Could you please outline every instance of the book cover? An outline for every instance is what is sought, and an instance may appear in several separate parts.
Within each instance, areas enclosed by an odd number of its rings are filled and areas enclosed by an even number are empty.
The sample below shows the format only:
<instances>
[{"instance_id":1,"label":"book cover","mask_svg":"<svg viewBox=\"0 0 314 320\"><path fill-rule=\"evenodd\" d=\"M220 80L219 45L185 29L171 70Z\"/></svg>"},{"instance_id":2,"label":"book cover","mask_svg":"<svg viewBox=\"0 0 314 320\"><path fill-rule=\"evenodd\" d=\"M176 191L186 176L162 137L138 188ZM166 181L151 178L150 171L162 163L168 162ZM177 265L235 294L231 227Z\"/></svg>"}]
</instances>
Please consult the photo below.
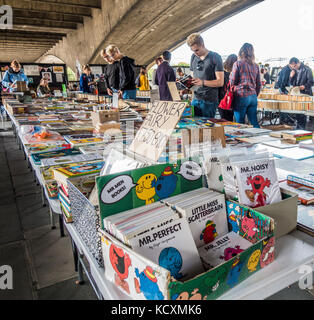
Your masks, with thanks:
<instances>
[{"instance_id":1,"label":"book cover","mask_svg":"<svg viewBox=\"0 0 314 320\"><path fill-rule=\"evenodd\" d=\"M305 232L313 237L314 235L314 206L310 206L300 205L299 204L298 209L297 228L303 232Z\"/></svg>"},{"instance_id":2,"label":"book cover","mask_svg":"<svg viewBox=\"0 0 314 320\"><path fill-rule=\"evenodd\" d=\"M44 152L40 153L32 154L31 156L36 165L40 165L42 160L44 159L57 158L61 157L72 156L81 154L79 150L74 149L70 149L66 148L68 149L62 149L55 151Z\"/></svg>"},{"instance_id":3,"label":"book cover","mask_svg":"<svg viewBox=\"0 0 314 320\"><path fill-rule=\"evenodd\" d=\"M288 184L291 183L297 183L301 185L309 187L313 189L314 189L314 176L310 174L311 175L293 174L289 174L287 177Z\"/></svg>"},{"instance_id":4,"label":"book cover","mask_svg":"<svg viewBox=\"0 0 314 320\"><path fill-rule=\"evenodd\" d=\"M272 159L257 159L249 161L237 163L233 165L234 171L236 176L236 180L239 203L253 208L267 205L278 202L282 200L274 160Z\"/></svg>"},{"instance_id":5,"label":"book cover","mask_svg":"<svg viewBox=\"0 0 314 320\"><path fill-rule=\"evenodd\" d=\"M136 237L130 240L130 243L133 250L138 253L158 264L164 268L170 271L171 276L178 280L182 280L191 278L195 275L200 274L203 270L202 264L189 227L187 221L184 219L178 219L166 225L148 232L141 236Z\"/></svg>"},{"instance_id":6,"label":"book cover","mask_svg":"<svg viewBox=\"0 0 314 320\"><path fill-rule=\"evenodd\" d=\"M302 205L309 205L314 203L314 189L291 181L287 182L288 181L282 181L284 182L280 182L280 187L285 189L286 190L291 191L298 194L298 198Z\"/></svg>"},{"instance_id":7,"label":"book cover","mask_svg":"<svg viewBox=\"0 0 314 320\"><path fill-rule=\"evenodd\" d=\"M34 144L26 146L27 149L29 153L34 154L46 152L51 152L58 151L66 149L71 149L71 145L69 144L64 143L60 144L55 144L37 143L39 144Z\"/></svg>"},{"instance_id":8,"label":"book cover","mask_svg":"<svg viewBox=\"0 0 314 320\"><path fill-rule=\"evenodd\" d=\"M215 241L200 248L199 249L199 254L203 263L205 269L211 269L231 259L239 254L248 248L253 244L233 231L227 234L215 240Z\"/></svg>"},{"instance_id":9,"label":"book cover","mask_svg":"<svg viewBox=\"0 0 314 320\"><path fill-rule=\"evenodd\" d=\"M74 162L85 162L89 161L102 160L102 156L96 153L94 154L79 154L75 155L63 156L56 158L43 159L41 162L42 166L52 166L57 165L68 164Z\"/></svg>"},{"instance_id":10,"label":"book cover","mask_svg":"<svg viewBox=\"0 0 314 320\"><path fill-rule=\"evenodd\" d=\"M77 176L94 173L100 172L105 163L104 161L100 161L98 162L94 162L90 163L88 162L78 165L77 164L55 169L55 171L57 171L63 174L68 177L72 177Z\"/></svg>"},{"instance_id":11,"label":"book cover","mask_svg":"<svg viewBox=\"0 0 314 320\"><path fill-rule=\"evenodd\" d=\"M56 181L50 181L45 183L45 187L49 196L49 198L54 199L58 198L58 185Z\"/></svg>"},{"instance_id":12,"label":"book cover","mask_svg":"<svg viewBox=\"0 0 314 320\"><path fill-rule=\"evenodd\" d=\"M200 247L213 241L217 238L229 232L228 231L227 215L226 211L225 196L222 194L214 193L210 196L206 195L202 200L198 200L195 204L183 207L179 211L187 220L194 240L197 247ZM175 207L178 211L180 205Z\"/></svg>"}]
</instances>

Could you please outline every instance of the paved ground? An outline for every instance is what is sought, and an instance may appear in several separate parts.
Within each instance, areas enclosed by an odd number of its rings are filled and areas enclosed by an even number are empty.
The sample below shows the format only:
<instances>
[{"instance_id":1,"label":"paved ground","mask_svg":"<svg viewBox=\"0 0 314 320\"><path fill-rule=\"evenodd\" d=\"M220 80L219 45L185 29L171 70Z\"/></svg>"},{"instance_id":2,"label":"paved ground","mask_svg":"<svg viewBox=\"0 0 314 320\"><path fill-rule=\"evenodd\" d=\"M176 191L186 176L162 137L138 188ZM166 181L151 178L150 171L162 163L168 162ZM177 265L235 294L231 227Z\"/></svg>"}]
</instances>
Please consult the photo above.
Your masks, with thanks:
<instances>
[{"instance_id":1,"label":"paved ground","mask_svg":"<svg viewBox=\"0 0 314 320\"><path fill-rule=\"evenodd\" d=\"M56 300L95 300L96 296L89 284L77 285L71 246L68 236L60 238L59 228L51 230L48 208L42 206L40 188L34 181L33 174L27 166L23 153L18 147L11 131L0 130L0 266L5 265L11 266L13 270L13 290L0 290L0 299L14 299L31 300L35 299ZM296 284L269 298L273 300L286 299L313 300L314 296L307 291L300 290ZM6 122L5 127L11 127Z\"/></svg>"}]
</instances>

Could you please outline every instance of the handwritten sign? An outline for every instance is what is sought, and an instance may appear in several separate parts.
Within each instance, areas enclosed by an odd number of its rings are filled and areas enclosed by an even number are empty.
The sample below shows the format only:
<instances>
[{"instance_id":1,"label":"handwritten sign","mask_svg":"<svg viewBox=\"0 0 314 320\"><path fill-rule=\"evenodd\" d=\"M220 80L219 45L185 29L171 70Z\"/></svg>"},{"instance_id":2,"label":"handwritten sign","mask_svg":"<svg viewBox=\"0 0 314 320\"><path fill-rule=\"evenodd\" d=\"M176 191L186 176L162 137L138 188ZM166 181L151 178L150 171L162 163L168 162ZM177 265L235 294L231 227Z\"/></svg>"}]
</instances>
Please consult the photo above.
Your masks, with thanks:
<instances>
[{"instance_id":1,"label":"handwritten sign","mask_svg":"<svg viewBox=\"0 0 314 320\"><path fill-rule=\"evenodd\" d=\"M186 107L187 103L185 102L161 101L155 101L152 106L145 120L136 135L135 138L130 146L129 150L147 158L153 161L157 161L164 149L174 129L181 117Z\"/></svg>"},{"instance_id":2,"label":"handwritten sign","mask_svg":"<svg viewBox=\"0 0 314 320\"><path fill-rule=\"evenodd\" d=\"M179 92L177 88L176 82L167 82L168 87L173 100L174 101L181 101L181 98Z\"/></svg>"}]
</instances>

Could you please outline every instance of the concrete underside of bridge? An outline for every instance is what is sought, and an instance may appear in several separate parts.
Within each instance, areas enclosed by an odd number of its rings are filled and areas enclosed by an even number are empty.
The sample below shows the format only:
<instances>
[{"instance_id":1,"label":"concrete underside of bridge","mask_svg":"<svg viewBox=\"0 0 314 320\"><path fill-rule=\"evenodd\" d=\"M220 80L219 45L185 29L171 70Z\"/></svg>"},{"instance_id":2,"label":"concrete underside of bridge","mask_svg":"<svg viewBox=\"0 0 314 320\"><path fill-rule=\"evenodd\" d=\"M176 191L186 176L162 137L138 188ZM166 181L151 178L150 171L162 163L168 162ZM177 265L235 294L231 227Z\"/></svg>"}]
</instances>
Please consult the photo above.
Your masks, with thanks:
<instances>
[{"instance_id":1,"label":"concrete underside of bridge","mask_svg":"<svg viewBox=\"0 0 314 320\"><path fill-rule=\"evenodd\" d=\"M164 50L172 49L184 42L187 36L193 32L202 31L243 10L264 0L167 0L161 1L147 0L0 0L0 5L6 4L13 7L13 30L0 30L0 61L8 61L16 57L22 62L45 62L53 56L58 57L74 70L76 58L81 64L90 63L105 63L99 56L99 51L110 44L116 44L123 53L134 58L137 64L148 64Z\"/></svg>"}]
</instances>

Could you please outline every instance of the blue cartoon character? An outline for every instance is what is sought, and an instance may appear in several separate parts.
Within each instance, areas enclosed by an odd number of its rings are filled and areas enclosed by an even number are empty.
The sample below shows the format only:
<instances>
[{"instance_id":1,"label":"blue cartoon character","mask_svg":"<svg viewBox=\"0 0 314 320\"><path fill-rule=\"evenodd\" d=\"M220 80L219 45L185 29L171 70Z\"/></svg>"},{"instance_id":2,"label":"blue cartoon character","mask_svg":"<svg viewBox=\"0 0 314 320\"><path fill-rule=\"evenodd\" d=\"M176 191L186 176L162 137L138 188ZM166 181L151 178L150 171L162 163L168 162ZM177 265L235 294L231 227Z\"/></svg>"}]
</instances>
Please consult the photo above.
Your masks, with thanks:
<instances>
[{"instance_id":1,"label":"blue cartoon character","mask_svg":"<svg viewBox=\"0 0 314 320\"><path fill-rule=\"evenodd\" d=\"M241 263L239 259L236 259L232 265L231 269L227 276L227 284L231 287L233 287L238 284L241 271L244 264L242 261Z\"/></svg>"},{"instance_id":2,"label":"blue cartoon character","mask_svg":"<svg viewBox=\"0 0 314 320\"><path fill-rule=\"evenodd\" d=\"M164 297L158 286L157 281L157 279L153 270L150 266L147 266L145 270L143 272L139 273L139 271L136 267L135 270L136 277L134 280L135 282L135 288L137 293L141 293L142 292L147 300L164 300ZM138 279L136 279L139 278L139 282Z\"/></svg>"},{"instance_id":3,"label":"blue cartoon character","mask_svg":"<svg viewBox=\"0 0 314 320\"><path fill-rule=\"evenodd\" d=\"M152 186L155 187L156 194L158 195L159 199L164 199L170 197L175 190L176 188L178 177L175 175L170 166L169 166L165 168L164 172L162 172L161 176L156 180L158 181L153 181Z\"/></svg>"},{"instance_id":4,"label":"blue cartoon character","mask_svg":"<svg viewBox=\"0 0 314 320\"><path fill-rule=\"evenodd\" d=\"M165 248L160 252L159 259L159 265L170 271L172 277L173 276L177 280L182 278L183 277L182 273L178 272L181 270L183 261L182 262L182 257L180 253L176 248L172 247L167 247L169 248Z\"/></svg>"},{"instance_id":5,"label":"blue cartoon character","mask_svg":"<svg viewBox=\"0 0 314 320\"><path fill-rule=\"evenodd\" d=\"M238 233L239 233L240 229L239 220L241 218L240 211L240 206L239 206L232 203L229 204L228 213L228 221L231 226L233 232Z\"/></svg>"}]
</instances>

